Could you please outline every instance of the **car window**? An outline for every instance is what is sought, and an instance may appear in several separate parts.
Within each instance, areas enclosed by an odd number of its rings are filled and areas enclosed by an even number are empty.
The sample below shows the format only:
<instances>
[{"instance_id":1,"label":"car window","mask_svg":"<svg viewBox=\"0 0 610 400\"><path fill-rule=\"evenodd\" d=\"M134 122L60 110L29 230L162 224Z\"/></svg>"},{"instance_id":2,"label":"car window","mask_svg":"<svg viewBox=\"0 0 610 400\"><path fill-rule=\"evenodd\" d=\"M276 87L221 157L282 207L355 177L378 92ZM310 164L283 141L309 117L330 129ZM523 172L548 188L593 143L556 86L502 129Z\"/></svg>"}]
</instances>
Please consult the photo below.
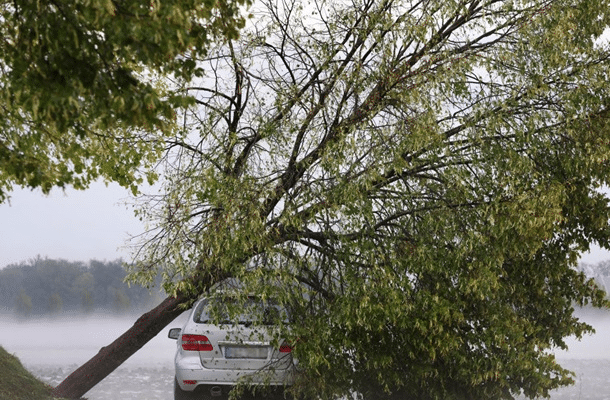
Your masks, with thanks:
<instances>
[{"instance_id":1,"label":"car window","mask_svg":"<svg viewBox=\"0 0 610 400\"><path fill-rule=\"evenodd\" d=\"M284 322L288 322L288 313L279 306L271 301L263 302L258 298L250 295L240 308L244 313L239 315L237 319L239 324L250 325L256 322L256 314L262 310L263 324L269 325L281 318ZM238 306L236 299L228 297L215 304L220 308L217 310L219 317L219 324L230 324L234 322L230 318L229 309ZM212 306L208 300L204 299L198 305L194 313L194 322L199 323L212 323Z\"/></svg>"}]
</instances>

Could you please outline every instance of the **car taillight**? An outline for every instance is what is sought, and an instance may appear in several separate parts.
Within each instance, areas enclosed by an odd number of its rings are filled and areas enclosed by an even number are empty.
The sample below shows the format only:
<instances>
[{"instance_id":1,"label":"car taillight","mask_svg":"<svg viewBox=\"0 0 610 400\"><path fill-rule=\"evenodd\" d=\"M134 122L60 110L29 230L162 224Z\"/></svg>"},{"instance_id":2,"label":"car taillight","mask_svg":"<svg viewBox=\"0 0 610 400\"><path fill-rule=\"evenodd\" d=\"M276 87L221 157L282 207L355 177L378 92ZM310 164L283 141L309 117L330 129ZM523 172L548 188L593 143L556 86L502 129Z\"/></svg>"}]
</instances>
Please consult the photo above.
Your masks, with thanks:
<instances>
[{"instance_id":1,"label":"car taillight","mask_svg":"<svg viewBox=\"0 0 610 400\"><path fill-rule=\"evenodd\" d=\"M206 336L202 335L182 334L182 346L183 350L188 351L212 351L213 347L209 340Z\"/></svg>"},{"instance_id":2,"label":"car taillight","mask_svg":"<svg viewBox=\"0 0 610 400\"><path fill-rule=\"evenodd\" d=\"M279 347L279 352L284 353L290 353L292 350L292 346L289 345L285 343Z\"/></svg>"}]
</instances>

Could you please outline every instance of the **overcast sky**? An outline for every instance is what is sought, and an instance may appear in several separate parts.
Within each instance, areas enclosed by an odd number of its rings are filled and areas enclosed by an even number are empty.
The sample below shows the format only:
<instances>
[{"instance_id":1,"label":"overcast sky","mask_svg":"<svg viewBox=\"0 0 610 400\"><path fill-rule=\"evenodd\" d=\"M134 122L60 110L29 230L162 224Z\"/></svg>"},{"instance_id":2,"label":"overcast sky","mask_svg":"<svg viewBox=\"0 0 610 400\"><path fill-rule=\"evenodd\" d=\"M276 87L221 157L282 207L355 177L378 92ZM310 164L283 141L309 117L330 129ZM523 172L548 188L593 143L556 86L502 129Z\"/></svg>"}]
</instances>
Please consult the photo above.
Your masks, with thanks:
<instances>
[{"instance_id":1,"label":"overcast sky","mask_svg":"<svg viewBox=\"0 0 610 400\"><path fill-rule=\"evenodd\" d=\"M0 204L0 268L27 260L36 256L67 259L71 261L110 260L122 258L126 261L130 259L130 252L124 246L130 235L137 235L144 230L143 224L133 216L133 211L124 204L129 196L128 191L115 184L111 184L107 187L102 183L96 183L89 189L84 191L66 190L65 194L60 190L54 189L50 196L43 195L40 190L15 190L11 195L11 204L5 203ZM593 264L610 258L610 252L597 248L589 254L585 254L581 260L587 263Z\"/></svg>"},{"instance_id":2,"label":"overcast sky","mask_svg":"<svg viewBox=\"0 0 610 400\"><path fill-rule=\"evenodd\" d=\"M59 189L54 189L48 197L39 190L18 189L11 193L10 203L0 203L0 269L9 264L25 261L38 255L75 261L129 259L129 250L119 248L124 246L129 234L134 235L143 232L143 224L134 216L133 211L124 204L129 195L128 191L117 184L111 184L107 187L99 181L86 191L66 190L65 194Z\"/></svg>"}]
</instances>

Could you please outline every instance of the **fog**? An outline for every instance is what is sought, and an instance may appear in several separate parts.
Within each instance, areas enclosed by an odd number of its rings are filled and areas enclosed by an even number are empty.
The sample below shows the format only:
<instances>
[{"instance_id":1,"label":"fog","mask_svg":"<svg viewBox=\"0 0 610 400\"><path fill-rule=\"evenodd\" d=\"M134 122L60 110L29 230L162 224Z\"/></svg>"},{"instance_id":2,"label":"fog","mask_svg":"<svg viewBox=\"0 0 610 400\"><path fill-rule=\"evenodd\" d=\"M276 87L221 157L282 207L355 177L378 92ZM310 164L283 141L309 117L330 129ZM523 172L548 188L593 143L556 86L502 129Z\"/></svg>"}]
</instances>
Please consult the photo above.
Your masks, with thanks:
<instances>
[{"instance_id":1,"label":"fog","mask_svg":"<svg viewBox=\"0 0 610 400\"><path fill-rule=\"evenodd\" d=\"M573 337L566 339L566 343L568 346L568 351L558 350L554 352L558 359L605 359L610 360L610 348L609 344L610 338L610 310L604 309L580 309L575 311L575 315L582 321L592 325L596 332L593 334L584 335L582 339L578 340Z\"/></svg>"},{"instance_id":2,"label":"fog","mask_svg":"<svg viewBox=\"0 0 610 400\"><path fill-rule=\"evenodd\" d=\"M11 316L1 316L0 331L0 344L8 351L18 356L24 365L56 365L61 366L84 363L97 353L101 347L108 345L133 325L138 316L97 315L81 315L61 316L53 318L43 316L39 318L33 317L27 320L19 320ZM166 337L170 327L182 327L187 315L183 314L166 327L154 338L123 364L128 367L173 366L173 358L176 346L176 341Z\"/></svg>"},{"instance_id":3,"label":"fog","mask_svg":"<svg viewBox=\"0 0 610 400\"><path fill-rule=\"evenodd\" d=\"M8 351L16 355L27 365L61 365L82 364L98 352L100 348L109 344L133 325L138 316L98 315L75 315L52 318L44 316L39 318L33 317L27 320L20 320L8 315L0 316L0 344ZM569 351L555 350L558 359L574 358L579 359L610 359L610 347L608 343L610 336L610 310L577 310L576 315L582 320L590 324L597 330L594 335L585 335L580 341L571 336L566 341L569 347ZM125 362L125 366L138 367L162 366L172 367L176 342L166 337L170 327L182 327L188 314L184 313L170 324L133 356Z\"/></svg>"}]
</instances>

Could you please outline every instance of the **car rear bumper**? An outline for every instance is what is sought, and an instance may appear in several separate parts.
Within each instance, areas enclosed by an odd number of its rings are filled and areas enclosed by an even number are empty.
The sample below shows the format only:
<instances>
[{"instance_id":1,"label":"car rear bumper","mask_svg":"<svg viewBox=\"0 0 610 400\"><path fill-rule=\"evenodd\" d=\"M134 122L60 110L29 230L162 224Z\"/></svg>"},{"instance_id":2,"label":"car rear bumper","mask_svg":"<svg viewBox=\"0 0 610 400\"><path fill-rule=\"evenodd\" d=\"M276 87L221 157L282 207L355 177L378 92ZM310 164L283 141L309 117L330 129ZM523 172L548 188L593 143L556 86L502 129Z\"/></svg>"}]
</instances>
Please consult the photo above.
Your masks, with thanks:
<instances>
[{"instance_id":1,"label":"car rear bumper","mask_svg":"<svg viewBox=\"0 0 610 400\"><path fill-rule=\"evenodd\" d=\"M197 386L193 393L197 399L208 400L228 400L231 390L235 387L232 385L211 385L203 384ZM266 400L282 400L291 399L292 397L286 395L285 388L282 386L270 386L265 388L261 388L261 391L255 390L256 397L251 390L245 390L239 397L240 399L245 400L263 399Z\"/></svg>"},{"instance_id":2,"label":"car rear bumper","mask_svg":"<svg viewBox=\"0 0 610 400\"><path fill-rule=\"evenodd\" d=\"M294 368L283 370L262 370L258 371L244 370L240 371L232 370L217 370L200 367L196 368L180 369L176 367L176 379L181 389L185 391L193 391L197 386L204 385L235 385L241 382L255 384L268 384L272 386L282 386L291 385L294 380Z\"/></svg>"}]
</instances>

